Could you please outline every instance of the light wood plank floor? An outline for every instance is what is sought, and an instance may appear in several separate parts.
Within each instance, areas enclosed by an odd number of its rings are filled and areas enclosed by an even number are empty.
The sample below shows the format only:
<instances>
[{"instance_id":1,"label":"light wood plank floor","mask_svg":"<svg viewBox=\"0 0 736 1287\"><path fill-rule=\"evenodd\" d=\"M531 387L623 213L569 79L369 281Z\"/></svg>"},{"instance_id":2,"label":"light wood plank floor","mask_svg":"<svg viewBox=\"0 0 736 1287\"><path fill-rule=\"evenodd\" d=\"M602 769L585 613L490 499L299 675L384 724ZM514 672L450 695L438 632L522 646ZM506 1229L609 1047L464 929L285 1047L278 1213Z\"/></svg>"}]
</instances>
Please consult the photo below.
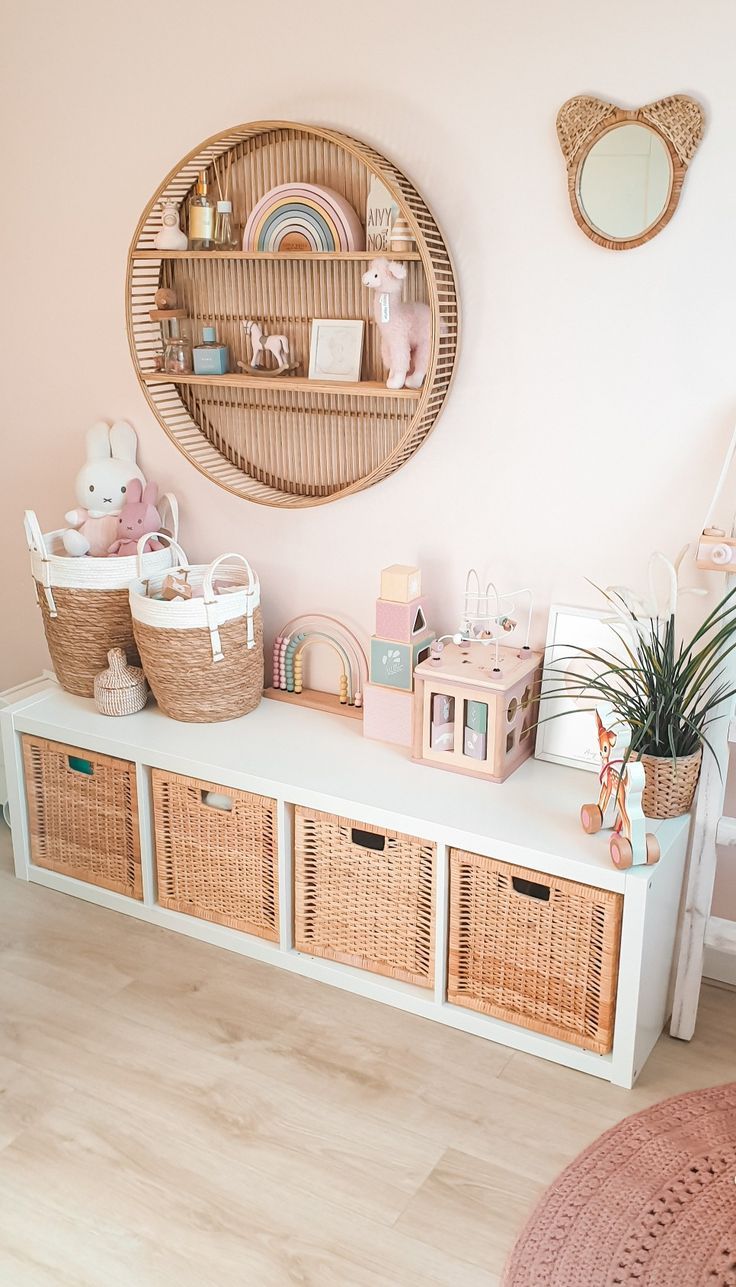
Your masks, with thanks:
<instances>
[{"instance_id":1,"label":"light wood plank floor","mask_svg":"<svg viewBox=\"0 0 736 1287\"><path fill-rule=\"evenodd\" d=\"M12 1287L398 1287L497 1286L505 1257L533 1202L561 1168L600 1132L627 1114L673 1093L734 1078L736 994L705 986L697 1036L689 1045L663 1038L632 1093L586 1077L14 879L6 829L0 840L0 1282Z\"/></svg>"}]
</instances>

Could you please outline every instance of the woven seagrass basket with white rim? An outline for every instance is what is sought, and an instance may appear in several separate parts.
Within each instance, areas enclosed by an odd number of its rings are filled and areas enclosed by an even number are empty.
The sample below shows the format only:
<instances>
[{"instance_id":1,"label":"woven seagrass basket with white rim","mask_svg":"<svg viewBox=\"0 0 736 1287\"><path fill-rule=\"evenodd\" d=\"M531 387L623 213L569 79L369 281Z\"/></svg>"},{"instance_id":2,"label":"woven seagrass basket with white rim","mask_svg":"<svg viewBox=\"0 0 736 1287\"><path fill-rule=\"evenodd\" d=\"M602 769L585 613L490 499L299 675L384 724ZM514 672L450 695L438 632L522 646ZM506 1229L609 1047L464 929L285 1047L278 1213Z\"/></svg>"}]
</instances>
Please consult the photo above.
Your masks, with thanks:
<instances>
[{"instance_id":1,"label":"woven seagrass basket with white rim","mask_svg":"<svg viewBox=\"0 0 736 1287\"><path fill-rule=\"evenodd\" d=\"M129 595L135 638L146 678L163 713L182 722L207 723L236 718L252 712L262 699L264 670L263 641L259 580L245 557L237 553L222 554L209 565L189 565L180 547L176 547L181 561L173 571L186 574L195 593L191 599L166 600L155 597L162 589L165 573L147 577L142 576L130 586Z\"/></svg>"},{"instance_id":2,"label":"woven seagrass basket with white rim","mask_svg":"<svg viewBox=\"0 0 736 1287\"><path fill-rule=\"evenodd\" d=\"M108 652L115 647L122 648L133 665L139 661L133 634L128 587L140 574L139 560L134 556L114 557L68 556L63 545L64 528L43 534L34 510L27 510L23 518L37 598L42 615L47 643L54 670L62 688L75 695L93 697L95 677L105 668ZM143 554L144 575L169 569L174 559L170 548ZM178 536L178 505L173 495L167 494L161 499L168 505L170 530L157 534L168 543Z\"/></svg>"}]
</instances>

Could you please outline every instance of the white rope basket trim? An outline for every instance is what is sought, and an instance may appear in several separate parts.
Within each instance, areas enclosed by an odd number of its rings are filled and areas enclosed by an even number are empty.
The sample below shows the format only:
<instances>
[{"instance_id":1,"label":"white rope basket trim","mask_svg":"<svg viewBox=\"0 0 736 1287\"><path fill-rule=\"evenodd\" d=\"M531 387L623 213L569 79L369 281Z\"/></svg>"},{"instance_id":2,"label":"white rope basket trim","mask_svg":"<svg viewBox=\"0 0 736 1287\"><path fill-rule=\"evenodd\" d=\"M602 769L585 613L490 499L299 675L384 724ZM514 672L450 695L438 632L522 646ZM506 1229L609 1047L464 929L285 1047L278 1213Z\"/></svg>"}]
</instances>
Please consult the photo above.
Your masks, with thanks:
<instances>
[{"instance_id":1,"label":"white rope basket trim","mask_svg":"<svg viewBox=\"0 0 736 1287\"><path fill-rule=\"evenodd\" d=\"M53 587L88 590L124 590L141 574L137 556L111 557L74 557L67 554L63 545L64 528L43 534L34 510L26 510L24 517L24 524L34 578L43 585L52 617L58 614L52 592ZM145 575L150 576L170 568L174 557L170 548L143 554ZM168 503L175 542L178 534L178 505L174 496L167 493L162 499ZM158 533L168 543L172 538L166 533Z\"/></svg>"},{"instance_id":2,"label":"white rope basket trim","mask_svg":"<svg viewBox=\"0 0 736 1287\"><path fill-rule=\"evenodd\" d=\"M255 644L253 617L256 609L260 604L260 584L247 559L238 553L223 554L208 565L189 565L180 548L181 562L167 571L175 573L187 573L191 585L203 585L205 595L200 598L163 600L150 597L150 593L160 589L164 578L159 574L154 577L139 578L130 585L129 590L131 613L134 619L152 628L186 630L209 629L213 660L218 661L223 659L219 627L227 622L245 617L247 621L247 645L250 650ZM214 573L222 565L223 576L242 579L247 572L247 584L218 594L214 586ZM244 568L232 566L234 560L243 564Z\"/></svg>"}]
</instances>

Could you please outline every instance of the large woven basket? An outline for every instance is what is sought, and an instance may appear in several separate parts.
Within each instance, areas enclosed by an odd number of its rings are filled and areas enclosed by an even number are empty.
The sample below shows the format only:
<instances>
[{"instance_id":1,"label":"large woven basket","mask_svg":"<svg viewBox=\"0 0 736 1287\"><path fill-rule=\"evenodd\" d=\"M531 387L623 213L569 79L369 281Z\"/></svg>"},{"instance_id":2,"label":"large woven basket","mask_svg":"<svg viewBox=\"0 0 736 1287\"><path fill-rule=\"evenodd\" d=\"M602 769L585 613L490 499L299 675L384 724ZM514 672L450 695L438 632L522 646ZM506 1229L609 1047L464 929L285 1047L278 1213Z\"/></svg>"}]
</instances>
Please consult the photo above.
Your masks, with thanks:
<instances>
[{"instance_id":1,"label":"large woven basket","mask_svg":"<svg viewBox=\"0 0 736 1287\"><path fill-rule=\"evenodd\" d=\"M623 897L618 893L591 887L460 850L450 850L450 922L447 995L449 1003L466 1007L602 1054L611 1051L613 1041Z\"/></svg>"},{"instance_id":2,"label":"large woven basket","mask_svg":"<svg viewBox=\"0 0 736 1287\"><path fill-rule=\"evenodd\" d=\"M699 777L702 759L702 747L689 756L678 757L676 761L670 758L643 755L639 757L645 769L645 786L642 798L643 813L646 817L656 819L675 818L690 811Z\"/></svg>"},{"instance_id":3,"label":"large woven basket","mask_svg":"<svg viewBox=\"0 0 736 1287\"><path fill-rule=\"evenodd\" d=\"M298 806L296 810L294 938L296 949L424 987L432 987L434 979L434 892L435 846L430 841Z\"/></svg>"},{"instance_id":4,"label":"large woven basket","mask_svg":"<svg viewBox=\"0 0 736 1287\"><path fill-rule=\"evenodd\" d=\"M27 510L24 522L36 592L53 667L60 685L70 693L86 697L94 696L94 679L106 666L108 652L113 648L122 648L133 665L139 661L133 633L128 587L141 574L137 557L72 557L65 552L62 539L64 528L43 535L34 511ZM169 569L174 559L169 547L142 555L145 576ZM171 517L170 524L172 535L177 538L178 510L174 497L167 496ZM169 532L163 532L164 539L169 540Z\"/></svg>"},{"instance_id":5,"label":"large woven basket","mask_svg":"<svg viewBox=\"0 0 736 1287\"><path fill-rule=\"evenodd\" d=\"M165 573L134 581L129 593L135 639L145 675L156 700L166 716L185 722L206 723L236 718L250 713L262 698L264 673L263 638L259 581L244 556L228 552L209 565L189 566L180 550L182 561L175 571L185 572L195 593L191 599L160 599ZM201 597L194 597L201 587Z\"/></svg>"}]
</instances>

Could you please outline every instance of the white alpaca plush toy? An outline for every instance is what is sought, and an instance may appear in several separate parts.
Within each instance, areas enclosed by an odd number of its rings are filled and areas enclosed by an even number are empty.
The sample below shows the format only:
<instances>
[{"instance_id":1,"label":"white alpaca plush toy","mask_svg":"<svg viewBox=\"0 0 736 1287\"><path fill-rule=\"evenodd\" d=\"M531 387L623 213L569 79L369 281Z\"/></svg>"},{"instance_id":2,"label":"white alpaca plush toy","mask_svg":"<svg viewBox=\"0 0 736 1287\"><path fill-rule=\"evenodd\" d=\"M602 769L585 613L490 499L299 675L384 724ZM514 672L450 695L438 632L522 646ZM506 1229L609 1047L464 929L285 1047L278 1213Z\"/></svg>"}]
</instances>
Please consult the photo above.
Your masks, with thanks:
<instances>
[{"instance_id":1,"label":"white alpaca plush toy","mask_svg":"<svg viewBox=\"0 0 736 1287\"><path fill-rule=\"evenodd\" d=\"M99 422L89 429L86 436L87 459L76 478L76 497L80 507L65 513L65 520L69 526L62 538L66 552L73 556L104 556L118 535L118 516L125 505L128 482L137 478L144 487L146 481L142 472L136 465L137 439L134 429L126 422L120 420L110 428L106 422Z\"/></svg>"},{"instance_id":2,"label":"white alpaca plush toy","mask_svg":"<svg viewBox=\"0 0 736 1287\"><path fill-rule=\"evenodd\" d=\"M429 360L431 325L429 305L417 302L406 302L401 299L403 282L407 274L406 264L381 257L371 261L361 281L367 288L376 292L374 312L381 340L381 353L384 364L390 369L386 387L393 389L421 387L426 374Z\"/></svg>"}]
</instances>

